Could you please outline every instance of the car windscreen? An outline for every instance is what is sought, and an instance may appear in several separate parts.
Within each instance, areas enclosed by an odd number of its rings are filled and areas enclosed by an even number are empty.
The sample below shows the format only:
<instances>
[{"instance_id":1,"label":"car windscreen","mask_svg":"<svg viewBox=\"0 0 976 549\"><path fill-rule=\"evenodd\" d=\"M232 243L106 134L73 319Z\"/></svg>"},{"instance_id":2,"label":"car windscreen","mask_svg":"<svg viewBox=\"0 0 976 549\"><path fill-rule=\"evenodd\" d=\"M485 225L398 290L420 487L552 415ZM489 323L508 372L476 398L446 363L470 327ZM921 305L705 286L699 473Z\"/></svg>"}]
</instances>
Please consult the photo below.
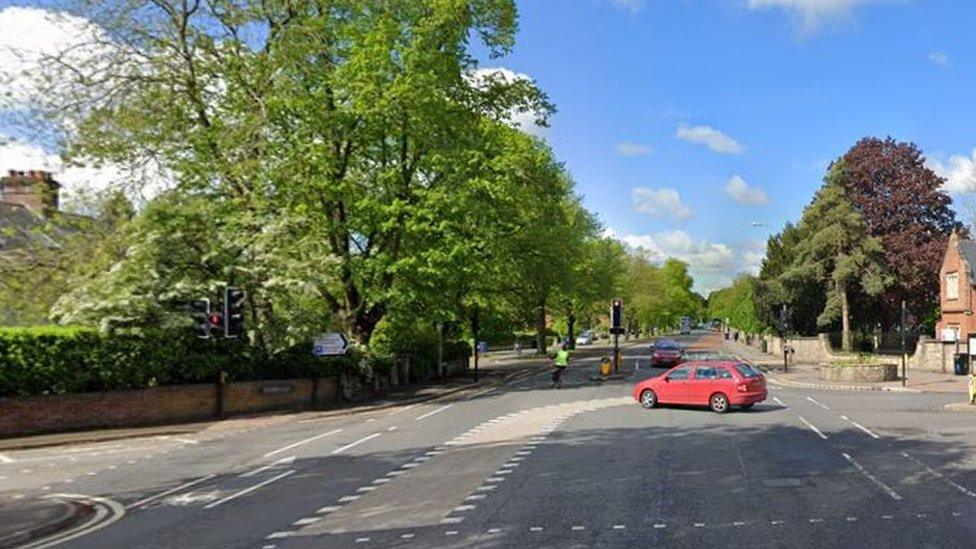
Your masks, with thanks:
<instances>
[{"instance_id":1,"label":"car windscreen","mask_svg":"<svg viewBox=\"0 0 976 549\"><path fill-rule=\"evenodd\" d=\"M662 342L664 341L656 343L655 349L666 350L679 350L679 346L675 343L671 342Z\"/></svg>"},{"instance_id":2,"label":"car windscreen","mask_svg":"<svg viewBox=\"0 0 976 549\"><path fill-rule=\"evenodd\" d=\"M734 364L735 369L745 378L752 378L760 376L760 372L750 365L742 363Z\"/></svg>"}]
</instances>

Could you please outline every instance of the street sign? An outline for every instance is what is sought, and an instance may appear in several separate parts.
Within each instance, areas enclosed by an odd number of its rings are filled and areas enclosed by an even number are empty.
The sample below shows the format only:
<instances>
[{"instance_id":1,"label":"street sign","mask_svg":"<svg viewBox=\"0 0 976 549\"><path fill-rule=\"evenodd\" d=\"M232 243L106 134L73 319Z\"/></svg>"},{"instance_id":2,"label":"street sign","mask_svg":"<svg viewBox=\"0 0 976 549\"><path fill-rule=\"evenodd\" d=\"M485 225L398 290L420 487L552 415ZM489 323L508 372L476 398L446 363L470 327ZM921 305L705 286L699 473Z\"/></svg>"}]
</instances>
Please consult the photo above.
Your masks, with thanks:
<instances>
[{"instance_id":1,"label":"street sign","mask_svg":"<svg viewBox=\"0 0 976 549\"><path fill-rule=\"evenodd\" d=\"M968 335L967 349L969 356L976 356L976 335Z\"/></svg>"},{"instance_id":2,"label":"street sign","mask_svg":"<svg viewBox=\"0 0 976 549\"><path fill-rule=\"evenodd\" d=\"M348 340L343 334L331 332L319 335L315 338L313 352L314 356L331 356L344 355L348 347Z\"/></svg>"}]
</instances>

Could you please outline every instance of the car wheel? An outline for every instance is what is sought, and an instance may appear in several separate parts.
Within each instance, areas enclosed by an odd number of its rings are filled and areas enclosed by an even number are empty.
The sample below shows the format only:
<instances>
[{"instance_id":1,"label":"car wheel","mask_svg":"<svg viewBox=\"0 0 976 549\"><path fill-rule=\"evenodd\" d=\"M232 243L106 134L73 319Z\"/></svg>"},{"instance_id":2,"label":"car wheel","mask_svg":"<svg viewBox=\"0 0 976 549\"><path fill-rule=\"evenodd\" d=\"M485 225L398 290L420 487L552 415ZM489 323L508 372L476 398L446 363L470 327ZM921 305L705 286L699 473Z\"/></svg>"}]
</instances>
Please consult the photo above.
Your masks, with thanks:
<instances>
[{"instance_id":1,"label":"car wheel","mask_svg":"<svg viewBox=\"0 0 976 549\"><path fill-rule=\"evenodd\" d=\"M710 408L713 412L721 414L727 412L729 408L729 402L727 396L721 393L716 393L711 396L709 403Z\"/></svg>"},{"instance_id":2,"label":"car wheel","mask_svg":"<svg viewBox=\"0 0 976 549\"><path fill-rule=\"evenodd\" d=\"M651 389L647 389L642 391L640 395L640 403L644 408L649 409L654 408L657 403L657 398L655 393Z\"/></svg>"},{"instance_id":3,"label":"car wheel","mask_svg":"<svg viewBox=\"0 0 976 549\"><path fill-rule=\"evenodd\" d=\"M749 410L753 408L754 404L755 403L747 403L749 404L745 404L741 405L741 409L744 410Z\"/></svg>"}]
</instances>

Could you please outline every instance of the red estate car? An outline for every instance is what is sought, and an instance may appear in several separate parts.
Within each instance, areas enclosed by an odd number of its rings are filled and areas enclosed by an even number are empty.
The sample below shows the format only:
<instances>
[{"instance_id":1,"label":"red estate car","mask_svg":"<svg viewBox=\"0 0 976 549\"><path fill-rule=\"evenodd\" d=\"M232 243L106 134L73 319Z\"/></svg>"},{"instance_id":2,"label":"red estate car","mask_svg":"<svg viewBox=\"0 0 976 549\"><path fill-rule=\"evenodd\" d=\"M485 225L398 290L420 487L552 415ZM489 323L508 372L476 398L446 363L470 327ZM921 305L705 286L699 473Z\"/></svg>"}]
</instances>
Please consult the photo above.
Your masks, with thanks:
<instances>
[{"instance_id":1,"label":"red estate car","mask_svg":"<svg viewBox=\"0 0 976 549\"><path fill-rule=\"evenodd\" d=\"M707 405L715 413L725 413L732 406L738 406L744 409L751 408L755 403L764 401L767 396L765 376L749 364L736 361L711 361L709 362L688 362L673 368L663 375L642 381L635 386L633 396L644 408L652 408L659 404Z\"/></svg>"}]
</instances>

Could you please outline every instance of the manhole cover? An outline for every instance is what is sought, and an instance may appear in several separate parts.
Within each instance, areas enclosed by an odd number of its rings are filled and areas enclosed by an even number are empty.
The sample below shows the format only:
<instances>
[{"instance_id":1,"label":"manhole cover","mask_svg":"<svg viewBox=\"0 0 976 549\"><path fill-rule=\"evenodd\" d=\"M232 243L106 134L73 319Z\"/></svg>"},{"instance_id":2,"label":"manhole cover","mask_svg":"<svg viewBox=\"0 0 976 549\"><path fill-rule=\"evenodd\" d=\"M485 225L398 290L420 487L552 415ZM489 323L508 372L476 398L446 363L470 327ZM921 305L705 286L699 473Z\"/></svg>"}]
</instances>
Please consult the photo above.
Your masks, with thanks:
<instances>
[{"instance_id":1,"label":"manhole cover","mask_svg":"<svg viewBox=\"0 0 976 549\"><path fill-rule=\"evenodd\" d=\"M801 479L795 478L774 478L770 479L765 479L761 481L763 486L776 488L781 487L797 487L801 485Z\"/></svg>"}]
</instances>

